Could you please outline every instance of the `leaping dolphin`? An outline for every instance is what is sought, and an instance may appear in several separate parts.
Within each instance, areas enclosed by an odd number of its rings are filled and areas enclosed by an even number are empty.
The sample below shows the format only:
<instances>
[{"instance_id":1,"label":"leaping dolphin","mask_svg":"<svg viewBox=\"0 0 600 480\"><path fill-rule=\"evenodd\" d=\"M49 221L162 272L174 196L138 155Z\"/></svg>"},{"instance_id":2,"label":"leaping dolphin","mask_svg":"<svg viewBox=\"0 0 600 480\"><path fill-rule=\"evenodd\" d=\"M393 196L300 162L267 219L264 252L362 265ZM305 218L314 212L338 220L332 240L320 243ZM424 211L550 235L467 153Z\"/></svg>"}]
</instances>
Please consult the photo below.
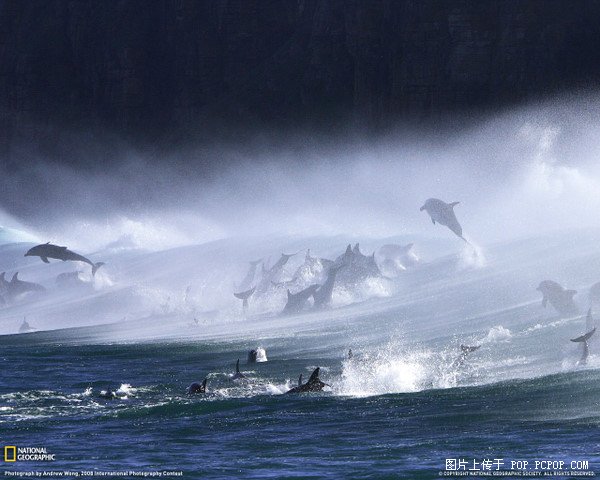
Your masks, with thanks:
<instances>
[{"instance_id":1,"label":"leaping dolphin","mask_svg":"<svg viewBox=\"0 0 600 480\"><path fill-rule=\"evenodd\" d=\"M14 297L28 292L45 291L45 287L39 284L31 282L23 281L18 278L18 271L13 276L11 280L8 284L8 292L11 297Z\"/></svg>"},{"instance_id":2,"label":"leaping dolphin","mask_svg":"<svg viewBox=\"0 0 600 480\"><path fill-rule=\"evenodd\" d=\"M41 244L31 248L24 256L39 256L44 263L49 263L49 258L65 261L78 261L86 263L92 266L92 275L94 276L96 272L104 263L100 262L94 263L87 258L68 249L67 247L51 244L48 242L45 244Z\"/></svg>"},{"instance_id":3,"label":"leaping dolphin","mask_svg":"<svg viewBox=\"0 0 600 480\"><path fill-rule=\"evenodd\" d=\"M245 290L249 289L253 282L255 278L258 265L262 263L262 259L257 260L249 262L250 266L244 278L237 287L238 290Z\"/></svg>"},{"instance_id":4,"label":"leaping dolphin","mask_svg":"<svg viewBox=\"0 0 600 480\"><path fill-rule=\"evenodd\" d=\"M304 307L307 301L315 292L321 285L313 284L297 293L293 294L287 289L287 302L281 314L288 314L299 313Z\"/></svg>"},{"instance_id":5,"label":"leaping dolphin","mask_svg":"<svg viewBox=\"0 0 600 480\"><path fill-rule=\"evenodd\" d=\"M549 302L560 315L569 315L576 314L578 310L573 300L573 296L578 292L575 290L567 290L556 282L550 280L546 280L541 282L537 288L543 295L542 302L542 307L546 307Z\"/></svg>"},{"instance_id":6,"label":"leaping dolphin","mask_svg":"<svg viewBox=\"0 0 600 480\"><path fill-rule=\"evenodd\" d=\"M239 366L240 360L239 362L239 358L236 363L236 370L235 374L230 378L233 380L241 379L245 378L245 374L244 376L240 371Z\"/></svg>"},{"instance_id":7,"label":"leaping dolphin","mask_svg":"<svg viewBox=\"0 0 600 480\"><path fill-rule=\"evenodd\" d=\"M335 283L336 278L338 271L345 265L339 265L335 266L331 266L328 270L327 278L323 285L317 290L313 293L314 301L314 308L318 309L326 307L331 303L333 290Z\"/></svg>"},{"instance_id":8,"label":"leaping dolphin","mask_svg":"<svg viewBox=\"0 0 600 480\"><path fill-rule=\"evenodd\" d=\"M248 308L249 305L248 300L250 296L252 296L256 288L257 287L254 287L250 289L243 292L235 293L234 294L235 297L242 300L243 302L242 306L244 310Z\"/></svg>"},{"instance_id":9,"label":"leaping dolphin","mask_svg":"<svg viewBox=\"0 0 600 480\"><path fill-rule=\"evenodd\" d=\"M201 384L196 382L193 383L188 387L187 392L188 395L201 394L207 393L206 392L207 378L205 378Z\"/></svg>"},{"instance_id":10,"label":"leaping dolphin","mask_svg":"<svg viewBox=\"0 0 600 480\"><path fill-rule=\"evenodd\" d=\"M325 386L329 386L320 380L319 375L320 369L318 366L311 375L309 379L306 383L302 384L302 375L300 375L299 382L298 386L294 387L285 393L297 393L318 392L322 391Z\"/></svg>"},{"instance_id":11,"label":"leaping dolphin","mask_svg":"<svg viewBox=\"0 0 600 480\"><path fill-rule=\"evenodd\" d=\"M444 201L434 198L429 198L420 209L420 211L426 210L435 226L436 222L447 227L460 238L467 243L470 243L462 236L462 228L455 215L454 207L461 202L444 203Z\"/></svg>"}]
</instances>

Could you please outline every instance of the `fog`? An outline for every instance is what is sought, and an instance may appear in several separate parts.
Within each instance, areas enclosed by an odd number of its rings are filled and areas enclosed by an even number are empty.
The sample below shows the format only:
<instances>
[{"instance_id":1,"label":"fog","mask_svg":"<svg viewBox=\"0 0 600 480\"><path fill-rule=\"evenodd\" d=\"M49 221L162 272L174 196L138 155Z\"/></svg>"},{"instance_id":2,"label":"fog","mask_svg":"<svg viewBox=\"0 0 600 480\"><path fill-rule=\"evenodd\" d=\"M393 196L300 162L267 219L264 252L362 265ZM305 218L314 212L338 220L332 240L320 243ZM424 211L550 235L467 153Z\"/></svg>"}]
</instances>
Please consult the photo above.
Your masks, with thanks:
<instances>
[{"instance_id":1,"label":"fog","mask_svg":"<svg viewBox=\"0 0 600 480\"><path fill-rule=\"evenodd\" d=\"M436 131L399 128L388 135L370 139L364 134L323 143L301 134L294 139L293 148L286 148L285 139L263 136L250 149L220 145L147 159L143 153L124 148L112 162L89 169L40 157L2 175L3 203L2 225L27 231L42 240L48 240L90 252L125 236L139 246L155 250L231 237L278 235L328 235L347 234L373 238L405 234L447 235L442 229L434 229L419 208L428 197L461 202L456 211L467 235L478 243L488 243L558 230L600 227L599 208L600 164L595 160L600 142L596 133L600 123L600 100L587 97L567 101L563 99L502 113L460 128Z\"/></svg>"}]
</instances>

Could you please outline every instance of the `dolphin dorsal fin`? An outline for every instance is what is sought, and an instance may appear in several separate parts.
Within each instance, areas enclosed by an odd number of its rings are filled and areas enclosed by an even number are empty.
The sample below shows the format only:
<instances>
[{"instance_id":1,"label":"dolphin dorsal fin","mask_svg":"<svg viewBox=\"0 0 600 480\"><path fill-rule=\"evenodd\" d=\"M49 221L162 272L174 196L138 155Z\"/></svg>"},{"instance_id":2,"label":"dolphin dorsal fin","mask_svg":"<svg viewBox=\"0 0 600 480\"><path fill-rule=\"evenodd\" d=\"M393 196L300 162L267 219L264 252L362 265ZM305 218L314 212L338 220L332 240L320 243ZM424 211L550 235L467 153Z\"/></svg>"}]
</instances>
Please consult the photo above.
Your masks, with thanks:
<instances>
[{"instance_id":1,"label":"dolphin dorsal fin","mask_svg":"<svg viewBox=\"0 0 600 480\"><path fill-rule=\"evenodd\" d=\"M347 254L351 254L352 252L352 248L350 244L348 244L347 248L345 253Z\"/></svg>"},{"instance_id":2,"label":"dolphin dorsal fin","mask_svg":"<svg viewBox=\"0 0 600 480\"><path fill-rule=\"evenodd\" d=\"M303 376L301 373L298 380L298 386L301 386L302 384Z\"/></svg>"},{"instance_id":3,"label":"dolphin dorsal fin","mask_svg":"<svg viewBox=\"0 0 600 480\"><path fill-rule=\"evenodd\" d=\"M317 367L312 373L307 383L310 384L318 381L319 379L319 377L320 367Z\"/></svg>"},{"instance_id":4,"label":"dolphin dorsal fin","mask_svg":"<svg viewBox=\"0 0 600 480\"><path fill-rule=\"evenodd\" d=\"M405 246L405 249L407 252L411 250L414 245L414 243L410 243Z\"/></svg>"},{"instance_id":5,"label":"dolphin dorsal fin","mask_svg":"<svg viewBox=\"0 0 600 480\"><path fill-rule=\"evenodd\" d=\"M11 282L17 281L18 279L18 270L13 276L11 280Z\"/></svg>"},{"instance_id":6,"label":"dolphin dorsal fin","mask_svg":"<svg viewBox=\"0 0 600 480\"><path fill-rule=\"evenodd\" d=\"M208 378L205 378L202 383L202 390L205 392L206 391L207 379Z\"/></svg>"},{"instance_id":7,"label":"dolphin dorsal fin","mask_svg":"<svg viewBox=\"0 0 600 480\"><path fill-rule=\"evenodd\" d=\"M240 360L239 362L239 358L236 363L236 373L240 373L239 364Z\"/></svg>"},{"instance_id":8,"label":"dolphin dorsal fin","mask_svg":"<svg viewBox=\"0 0 600 480\"><path fill-rule=\"evenodd\" d=\"M360 251L359 243L357 242L354 247L353 250L354 253L358 254L362 253Z\"/></svg>"}]
</instances>

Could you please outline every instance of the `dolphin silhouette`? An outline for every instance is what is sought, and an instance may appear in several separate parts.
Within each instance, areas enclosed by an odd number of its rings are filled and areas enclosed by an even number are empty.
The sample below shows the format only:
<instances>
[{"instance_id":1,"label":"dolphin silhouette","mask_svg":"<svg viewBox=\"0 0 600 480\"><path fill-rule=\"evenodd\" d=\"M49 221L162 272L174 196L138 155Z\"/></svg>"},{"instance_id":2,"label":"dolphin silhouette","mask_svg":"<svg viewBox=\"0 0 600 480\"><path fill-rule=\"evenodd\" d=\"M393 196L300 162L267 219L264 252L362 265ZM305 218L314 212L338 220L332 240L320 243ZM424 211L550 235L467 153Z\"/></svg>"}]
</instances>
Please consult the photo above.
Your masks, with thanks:
<instances>
[{"instance_id":1,"label":"dolphin silhouette","mask_svg":"<svg viewBox=\"0 0 600 480\"><path fill-rule=\"evenodd\" d=\"M39 256L44 263L49 263L49 258L65 261L79 261L84 262L92 266L92 275L94 276L96 272L104 263L102 262L94 263L87 258L68 249L67 247L51 244L48 242L45 244L41 244L31 248L24 256Z\"/></svg>"},{"instance_id":2,"label":"dolphin silhouette","mask_svg":"<svg viewBox=\"0 0 600 480\"><path fill-rule=\"evenodd\" d=\"M328 274L326 280L320 288L313 293L314 303L314 308L319 309L326 307L331 303L333 290L335 283L336 277L339 270L344 267L343 263L342 265L332 266L328 270Z\"/></svg>"},{"instance_id":3,"label":"dolphin silhouette","mask_svg":"<svg viewBox=\"0 0 600 480\"><path fill-rule=\"evenodd\" d=\"M258 260L249 262L250 266L244 278L237 287L238 290L246 290L250 288L255 278L258 265L262 262L262 258Z\"/></svg>"},{"instance_id":4,"label":"dolphin silhouette","mask_svg":"<svg viewBox=\"0 0 600 480\"><path fill-rule=\"evenodd\" d=\"M250 296L252 296L255 291L256 287L254 287L250 289L243 292L236 293L232 294L237 298L243 300L243 309L245 310L249 305L248 300Z\"/></svg>"},{"instance_id":5,"label":"dolphin silhouette","mask_svg":"<svg viewBox=\"0 0 600 480\"><path fill-rule=\"evenodd\" d=\"M560 315L567 315L576 314L578 310L573 300L573 296L578 292L575 290L567 290L559 284L551 280L543 280L536 289L541 292L543 296L542 301L542 307L546 307L549 302Z\"/></svg>"},{"instance_id":6,"label":"dolphin silhouette","mask_svg":"<svg viewBox=\"0 0 600 480\"><path fill-rule=\"evenodd\" d=\"M239 358L236 363L236 370L235 374L230 378L233 380L241 379L245 378L245 374L244 376L240 371L239 366L240 360L239 362Z\"/></svg>"},{"instance_id":7,"label":"dolphin silhouette","mask_svg":"<svg viewBox=\"0 0 600 480\"><path fill-rule=\"evenodd\" d=\"M13 276L11 280L8 284L8 294L13 297L26 293L31 292L37 292L47 290L42 285L35 283L31 282L23 281L18 278L18 271Z\"/></svg>"},{"instance_id":8,"label":"dolphin silhouette","mask_svg":"<svg viewBox=\"0 0 600 480\"><path fill-rule=\"evenodd\" d=\"M462 228L455 215L454 208L460 202L445 203L444 201L434 198L429 198L420 209L420 211L426 210L434 225L438 223L447 227L460 238L467 243L469 243L463 236Z\"/></svg>"},{"instance_id":9,"label":"dolphin silhouette","mask_svg":"<svg viewBox=\"0 0 600 480\"><path fill-rule=\"evenodd\" d=\"M207 393L206 392L207 378L205 378L201 384L196 382L193 383L188 387L187 392L188 395L201 394Z\"/></svg>"},{"instance_id":10,"label":"dolphin silhouette","mask_svg":"<svg viewBox=\"0 0 600 480\"><path fill-rule=\"evenodd\" d=\"M303 309L307 301L315 292L320 286L317 284L313 284L297 293L293 294L287 289L287 302L282 312L283 314L287 314L298 313Z\"/></svg>"},{"instance_id":11,"label":"dolphin silhouette","mask_svg":"<svg viewBox=\"0 0 600 480\"><path fill-rule=\"evenodd\" d=\"M318 366L312 373L309 379L306 383L302 384L302 375L300 375L299 382L298 386L294 387L285 393L297 393L318 392L323 390L324 386L329 386L321 381L319 377L320 368Z\"/></svg>"}]
</instances>

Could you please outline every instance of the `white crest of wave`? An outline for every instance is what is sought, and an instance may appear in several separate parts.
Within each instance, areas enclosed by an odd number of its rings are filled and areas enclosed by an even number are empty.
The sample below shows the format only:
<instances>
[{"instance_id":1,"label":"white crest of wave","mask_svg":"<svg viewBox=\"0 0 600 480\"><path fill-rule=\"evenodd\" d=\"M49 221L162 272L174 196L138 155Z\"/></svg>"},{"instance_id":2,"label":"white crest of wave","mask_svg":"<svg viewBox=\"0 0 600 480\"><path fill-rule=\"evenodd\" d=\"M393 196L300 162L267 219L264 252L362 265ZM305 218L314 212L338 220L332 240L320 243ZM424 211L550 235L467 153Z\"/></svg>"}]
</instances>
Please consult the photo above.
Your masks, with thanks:
<instances>
[{"instance_id":1,"label":"white crest of wave","mask_svg":"<svg viewBox=\"0 0 600 480\"><path fill-rule=\"evenodd\" d=\"M415 392L424 389L428 379L428 360L430 356L426 351L407 351L396 345L391 345L383 351L373 355L369 354L360 355L344 361L341 381L334 387L337 394L352 396L368 396L392 393L402 393Z\"/></svg>"},{"instance_id":2,"label":"white crest of wave","mask_svg":"<svg viewBox=\"0 0 600 480\"><path fill-rule=\"evenodd\" d=\"M510 330L500 325L491 328L488 332L486 336L482 339L481 343L491 343L504 341L508 341L512 336L512 334Z\"/></svg>"}]
</instances>

